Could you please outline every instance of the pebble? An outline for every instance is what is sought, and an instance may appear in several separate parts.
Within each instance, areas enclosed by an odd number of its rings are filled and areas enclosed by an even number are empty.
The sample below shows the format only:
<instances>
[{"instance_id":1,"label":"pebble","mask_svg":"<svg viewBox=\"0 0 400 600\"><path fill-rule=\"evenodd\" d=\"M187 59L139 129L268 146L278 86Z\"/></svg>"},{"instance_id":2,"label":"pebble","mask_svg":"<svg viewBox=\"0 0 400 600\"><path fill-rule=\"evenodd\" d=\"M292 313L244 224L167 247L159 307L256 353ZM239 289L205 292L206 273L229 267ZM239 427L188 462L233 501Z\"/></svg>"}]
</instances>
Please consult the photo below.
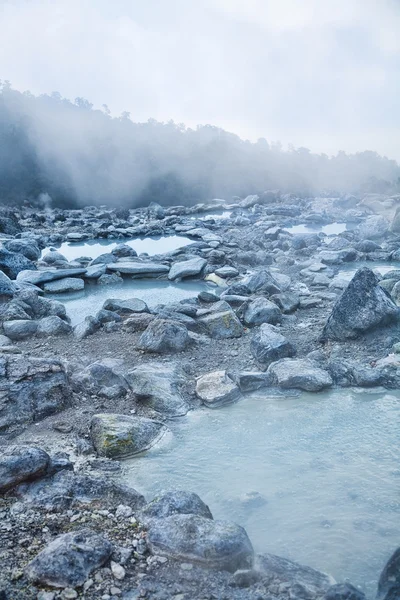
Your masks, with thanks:
<instances>
[{"instance_id":1,"label":"pebble","mask_svg":"<svg viewBox=\"0 0 400 600\"><path fill-rule=\"evenodd\" d=\"M62 592L60 596L61 599L62 597L62 600L73 600L77 598L78 596L78 594L75 589L71 588L65 588Z\"/></svg>"},{"instance_id":2,"label":"pebble","mask_svg":"<svg viewBox=\"0 0 400 600\"><path fill-rule=\"evenodd\" d=\"M111 561L111 570L114 577L118 580L123 580L125 577L125 573L126 575L125 569L119 564L113 561Z\"/></svg>"}]
</instances>

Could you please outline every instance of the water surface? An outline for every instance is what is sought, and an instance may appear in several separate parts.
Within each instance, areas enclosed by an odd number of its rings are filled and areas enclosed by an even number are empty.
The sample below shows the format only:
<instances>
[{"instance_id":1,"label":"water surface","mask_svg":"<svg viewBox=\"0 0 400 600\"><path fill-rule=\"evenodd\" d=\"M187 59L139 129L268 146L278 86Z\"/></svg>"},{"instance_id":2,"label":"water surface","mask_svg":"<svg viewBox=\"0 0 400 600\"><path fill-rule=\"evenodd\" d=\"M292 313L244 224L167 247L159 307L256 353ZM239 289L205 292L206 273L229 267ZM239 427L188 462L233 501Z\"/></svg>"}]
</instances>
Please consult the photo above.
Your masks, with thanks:
<instances>
[{"instance_id":1,"label":"water surface","mask_svg":"<svg viewBox=\"0 0 400 600\"><path fill-rule=\"evenodd\" d=\"M321 232L327 235L337 235L343 232L352 228L350 224L335 222L328 224L324 225L318 224L301 224L288 227L284 229L292 234L304 234L319 233Z\"/></svg>"},{"instance_id":2,"label":"water surface","mask_svg":"<svg viewBox=\"0 0 400 600\"><path fill-rule=\"evenodd\" d=\"M400 493L399 438L400 397L398 392L341 390L317 394L303 394L296 399L269 397L266 391L247 396L237 404L216 410L204 409L193 412L186 417L170 423L174 436L172 442L126 462L125 480L150 499L161 491L176 488L194 491L210 506L215 518L232 519L245 527L257 551L267 551L293 559L330 573L339 581L348 579L373 596L381 569L400 541Z\"/></svg>"},{"instance_id":3,"label":"water surface","mask_svg":"<svg viewBox=\"0 0 400 600\"><path fill-rule=\"evenodd\" d=\"M358 269L363 267L367 267L373 271L377 274L382 276L391 271L400 269L400 262L388 261L359 261L355 263L349 263L341 265L337 277L344 280L350 281L353 277Z\"/></svg>"}]
</instances>

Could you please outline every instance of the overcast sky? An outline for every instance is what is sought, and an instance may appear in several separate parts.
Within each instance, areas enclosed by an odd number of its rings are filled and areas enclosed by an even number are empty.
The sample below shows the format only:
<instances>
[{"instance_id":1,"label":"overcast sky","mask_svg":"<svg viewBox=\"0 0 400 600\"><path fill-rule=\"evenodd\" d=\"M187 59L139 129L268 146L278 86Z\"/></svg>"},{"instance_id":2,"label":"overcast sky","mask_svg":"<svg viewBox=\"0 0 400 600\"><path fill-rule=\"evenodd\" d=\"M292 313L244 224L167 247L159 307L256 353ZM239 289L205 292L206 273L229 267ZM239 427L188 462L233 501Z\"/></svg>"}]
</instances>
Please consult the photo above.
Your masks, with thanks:
<instances>
[{"instance_id":1,"label":"overcast sky","mask_svg":"<svg viewBox=\"0 0 400 600\"><path fill-rule=\"evenodd\" d=\"M370 149L400 160L400 0L0 0L0 78L10 80L14 88L39 93L58 91L65 97L83 96L99 107L105 102L115 116L127 109L134 121L173 119L191 126L208 123L220 126L252 140L261 137L332 154L340 149L351 151Z\"/></svg>"}]
</instances>

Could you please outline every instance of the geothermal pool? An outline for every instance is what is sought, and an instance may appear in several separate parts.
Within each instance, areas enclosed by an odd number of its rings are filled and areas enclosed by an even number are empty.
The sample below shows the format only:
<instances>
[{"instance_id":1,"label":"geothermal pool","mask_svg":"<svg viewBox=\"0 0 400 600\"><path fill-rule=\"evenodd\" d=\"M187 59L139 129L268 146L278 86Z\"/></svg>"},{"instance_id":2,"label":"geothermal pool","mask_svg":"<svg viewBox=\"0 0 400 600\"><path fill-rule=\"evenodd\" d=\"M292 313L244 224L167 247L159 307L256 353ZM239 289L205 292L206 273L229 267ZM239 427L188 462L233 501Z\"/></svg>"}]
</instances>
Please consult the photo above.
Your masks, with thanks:
<instances>
[{"instance_id":1,"label":"geothermal pool","mask_svg":"<svg viewBox=\"0 0 400 600\"><path fill-rule=\"evenodd\" d=\"M102 254L110 252L120 244L124 244L128 245L136 250L137 254L146 253L150 256L170 252L193 243L193 240L183 236L171 235L173 236L150 237L130 239L125 238L116 240L89 240L81 243L71 242L65 242L59 246L52 246L59 252L69 261L85 256L95 259ZM42 256L49 252L49 247L42 251Z\"/></svg>"},{"instance_id":2,"label":"geothermal pool","mask_svg":"<svg viewBox=\"0 0 400 600\"><path fill-rule=\"evenodd\" d=\"M160 304L166 304L197 296L199 292L210 287L204 282L196 281L188 281L181 283L173 283L165 280L143 279L137 279L133 280L125 279L122 285L107 285L87 284L84 291L67 294L46 294L46 298L61 301L65 306L72 325L76 325L90 315L94 316L102 307L104 301L110 298L122 299L139 298L146 302L150 308Z\"/></svg>"},{"instance_id":3,"label":"geothermal pool","mask_svg":"<svg viewBox=\"0 0 400 600\"><path fill-rule=\"evenodd\" d=\"M378 577L384 565L400 542L400 493L399 435L400 397L399 392L352 390L346 389L316 394L304 393L295 398L273 397L268 390L251 394L236 404L216 410L202 409L169 423L174 435L169 441L143 455L125 462L125 480L150 499L163 490L177 488L196 492L210 507L215 518L231 519L245 527L257 552L265 551L284 556L329 573L339 581L349 580L370 595L375 594Z\"/></svg>"},{"instance_id":4,"label":"geothermal pool","mask_svg":"<svg viewBox=\"0 0 400 600\"><path fill-rule=\"evenodd\" d=\"M294 235L297 234L301 234L324 233L327 235L337 235L347 230L354 228L350 224L335 222L326 225L316 224L300 224L285 228L285 232L286 231Z\"/></svg>"}]
</instances>

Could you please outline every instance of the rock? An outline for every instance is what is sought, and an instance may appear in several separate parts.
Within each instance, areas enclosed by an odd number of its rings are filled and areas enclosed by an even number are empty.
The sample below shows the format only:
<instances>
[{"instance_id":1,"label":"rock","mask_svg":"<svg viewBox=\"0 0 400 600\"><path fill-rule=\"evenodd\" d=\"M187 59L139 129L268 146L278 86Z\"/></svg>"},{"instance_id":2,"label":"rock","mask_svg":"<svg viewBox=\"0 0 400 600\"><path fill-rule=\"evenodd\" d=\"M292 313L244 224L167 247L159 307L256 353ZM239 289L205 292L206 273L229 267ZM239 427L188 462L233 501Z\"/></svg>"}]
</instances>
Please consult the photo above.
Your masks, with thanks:
<instances>
[{"instance_id":1,"label":"rock","mask_svg":"<svg viewBox=\"0 0 400 600\"><path fill-rule=\"evenodd\" d=\"M44 288L45 292L50 293L65 293L65 294L78 291L82 291L85 286L84 280L79 278L67 277L62 279L50 282L44 284Z\"/></svg>"},{"instance_id":2,"label":"rock","mask_svg":"<svg viewBox=\"0 0 400 600\"><path fill-rule=\"evenodd\" d=\"M156 319L155 315L147 313L138 313L136 314L132 313L130 317L127 318L124 322L124 329L128 331L138 332L146 330L150 323Z\"/></svg>"},{"instance_id":3,"label":"rock","mask_svg":"<svg viewBox=\"0 0 400 600\"><path fill-rule=\"evenodd\" d=\"M262 554L257 557L256 566L261 572L270 577L275 578L286 584L292 588L294 597L309 598L315 598L324 595L332 585L336 583L332 577L326 574L308 567L281 557L270 554ZM305 595L298 596L297 593L301 589ZM292 597L291 593L288 597Z\"/></svg>"},{"instance_id":4,"label":"rock","mask_svg":"<svg viewBox=\"0 0 400 600\"><path fill-rule=\"evenodd\" d=\"M115 509L120 504L128 505L136 511L145 505L145 498L134 489L127 486L115 483L109 476L99 476L95 477L76 473L70 470L61 470L53 475L31 483L24 483L15 488L15 494L26 507L43 509L48 511L59 510L66 510L70 508L85 506L101 506L105 508Z\"/></svg>"},{"instance_id":5,"label":"rock","mask_svg":"<svg viewBox=\"0 0 400 600\"><path fill-rule=\"evenodd\" d=\"M122 397L126 395L129 389L129 385L123 376L118 373L118 362L111 359L102 359L91 364L81 371L73 374L71 378L74 388L78 391L83 390L87 393L110 399Z\"/></svg>"},{"instance_id":6,"label":"rock","mask_svg":"<svg viewBox=\"0 0 400 600\"><path fill-rule=\"evenodd\" d=\"M242 588L246 588L250 587L256 583L260 580L262 576L260 572L252 569L242 569L235 572L232 577L231 584L234 587Z\"/></svg>"},{"instance_id":7,"label":"rock","mask_svg":"<svg viewBox=\"0 0 400 600\"><path fill-rule=\"evenodd\" d=\"M137 257L137 252L130 246L126 244L119 244L112 251L112 253L115 257L119 258L130 257Z\"/></svg>"},{"instance_id":8,"label":"rock","mask_svg":"<svg viewBox=\"0 0 400 600\"><path fill-rule=\"evenodd\" d=\"M345 583L341 584L336 584L330 587L324 596L322 600L365 600L366 598L365 594L361 591L349 583Z\"/></svg>"},{"instance_id":9,"label":"rock","mask_svg":"<svg viewBox=\"0 0 400 600\"><path fill-rule=\"evenodd\" d=\"M184 383L186 379L178 366L174 364L156 364L152 363L151 365L142 365L130 371L126 375L126 379L129 384L132 391L139 402L151 407L153 410L171 418L185 415L188 411L189 407L183 398L179 390L179 386Z\"/></svg>"},{"instance_id":10,"label":"rock","mask_svg":"<svg viewBox=\"0 0 400 600\"><path fill-rule=\"evenodd\" d=\"M122 320L121 316L117 313L109 310L101 309L102 310L98 311L95 317L98 322L102 325L109 323L122 322Z\"/></svg>"},{"instance_id":11,"label":"rock","mask_svg":"<svg viewBox=\"0 0 400 600\"><path fill-rule=\"evenodd\" d=\"M298 295L294 293L284 292L280 294L275 294L270 297L270 300L276 304L279 307L283 314L289 314L295 311L300 305L300 299Z\"/></svg>"},{"instance_id":12,"label":"rock","mask_svg":"<svg viewBox=\"0 0 400 600\"><path fill-rule=\"evenodd\" d=\"M102 264L98 264L100 265L95 265L87 267L86 273L83 275L84 279L93 280L97 280L102 276L106 274L106 265Z\"/></svg>"},{"instance_id":13,"label":"rock","mask_svg":"<svg viewBox=\"0 0 400 600\"><path fill-rule=\"evenodd\" d=\"M16 279L19 273L27 269L31 270L35 270L36 268L35 264L20 253L10 252L4 248L0 248L0 270L4 272L10 279Z\"/></svg>"},{"instance_id":14,"label":"rock","mask_svg":"<svg viewBox=\"0 0 400 600\"><path fill-rule=\"evenodd\" d=\"M243 281L250 293L260 292L264 292L270 295L277 294L281 292L281 287L280 285L274 276L272 276L270 272L266 270L261 270L254 274L247 277Z\"/></svg>"},{"instance_id":15,"label":"rock","mask_svg":"<svg viewBox=\"0 0 400 600\"><path fill-rule=\"evenodd\" d=\"M244 529L233 523L225 521L216 521L196 515L177 514L165 518L153 520L148 532L148 542L150 550L153 554L159 555L191 563L197 563L203 566L220 570L227 570L233 572L240 568L244 569L252 566L254 554L251 543Z\"/></svg>"},{"instance_id":16,"label":"rock","mask_svg":"<svg viewBox=\"0 0 400 600\"><path fill-rule=\"evenodd\" d=\"M381 248L377 243L371 240L362 240L355 244L355 249L360 252L367 253L373 252L377 250L380 250Z\"/></svg>"},{"instance_id":17,"label":"rock","mask_svg":"<svg viewBox=\"0 0 400 600\"><path fill-rule=\"evenodd\" d=\"M17 289L17 288L14 282L6 275L1 271L0 272L0 297L7 298L13 297Z\"/></svg>"},{"instance_id":18,"label":"rock","mask_svg":"<svg viewBox=\"0 0 400 600\"><path fill-rule=\"evenodd\" d=\"M47 253L43 256L41 260L47 264L51 265L58 262L68 262L65 256L59 252L55 251L56 250L51 250L51 251Z\"/></svg>"},{"instance_id":19,"label":"rock","mask_svg":"<svg viewBox=\"0 0 400 600\"><path fill-rule=\"evenodd\" d=\"M28 239L16 239L8 241L3 246L10 252L21 254L25 257L31 261L35 261L40 258L41 252L35 241Z\"/></svg>"},{"instance_id":20,"label":"rock","mask_svg":"<svg viewBox=\"0 0 400 600\"><path fill-rule=\"evenodd\" d=\"M207 263L206 259L200 257L196 257L185 261L179 262L174 263L171 268L168 277L169 280L178 280L192 276L199 275Z\"/></svg>"},{"instance_id":21,"label":"rock","mask_svg":"<svg viewBox=\"0 0 400 600\"><path fill-rule=\"evenodd\" d=\"M22 482L32 480L40 477L45 474L50 461L50 457L45 451L35 447L27 447L15 446L3 449L0 459L0 492L1 494Z\"/></svg>"},{"instance_id":22,"label":"rock","mask_svg":"<svg viewBox=\"0 0 400 600\"><path fill-rule=\"evenodd\" d=\"M333 382L328 372L321 368L315 363L306 359L297 359L286 358L272 363L269 367L267 372L272 383L277 385L285 389L300 389L311 392L316 392L326 388L332 386Z\"/></svg>"},{"instance_id":23,"label":"rock","mask_svg":"<svg viewBox=\"0 0 400 600\"><path fill-rule=\"evenodd\" d=\"M379 281L375 274L368 268L361 268L356 273L346 289L334 306L322 333L321 341L332 340L342 340L357 337L363 333L377 327L389 324L398 320L399 310L386 290L379 286Z\"/></svg>"},{"instance_id":24,"label":"rock","mask_svg":"<svg viewBox=\"0 0 400 600\"><path fill-rule=\"evenodd\" d=\"M294 347L279 331L276 327L268 324L263 324L260 328L254 335L251 341L250 348L252 354L259 364L266 366L280 359L294 356L296 352Z\"/></svg>"},{"instance_id":25,"label":"rock","mask_svg":"<svg viewBox=\"0 0 400 600\"><path fill-rule=\"evenodd\" d=\"M117 273L107 274L107 273L102 275L98 278L97 283L99 285L123 285L124 282L122 277Z\"/></svg>"},{"instance_id":26,"label":"rock","mask_svg":"<svg viewBox=\"0 0 400 600\"><path fill-rule=\"evenodd\" d=\"M139 348L145 351L156 353L179 352L185 349L189 342L188 330L185 326L174 321L159 319L155 319L148 326L139 339Z\"/></svg>"},{"instance_id":27,"label":"rock","mask_svg":"<svg viewBox=\"0 0 400 600\"><path fill-rule=\"evenodd\" d=\"M236 382L240 389L242 393L253 391L270 385L270 377L265 372L249 371L245 371L237 373L228 373L228 375L232 380Z\"/></svg>"},{"instance_id":28,"label":"rock","mask_svg":"<svg viewBox=\"0 0 400 600\"><path fill-rule=\"evenodd\" d=\"M155 263L136 262L132 261L133 262L121 262L111 263L106 266L109 271L117 271L123 274L130 274L136 276L147 277L151 277L166 274L169 272L169 267L163 264Z\"/></svg>"},{"instance_id":29,"label":"rock","mask_svg":"<svg viewBox=\"0 0 400 600\"><path fill-rule=\"evenodd\" d=\"M37 322L37 326L36 335L39 337L44 337L54 335L64 335L68 334L72 331L72 327L67 323L63 320L57 316L50 316L42 319Z\"/></svg>"},{"instance_id":30,"label":"rock","mask_svg":"<svg viewBox=\"0 0 400 600\"><path fill-rule=\"evenodd\" d=\"M94 316L86 316L84 321L80 323L75 326L73 331L75 336L79 341L93 334L100 329L101 324L97 320Z\"/></svg>"},{"instance_id":31,"label":"rock","mask_svg":"<svg viewBox=\"0 0 400 600\"><path fill-rule=\"evenodd\" d=\"M243 333L243 328L238 318L231 308L227 305L228 309L221 311L214 311L199 318L198 321L201 327L211 338L220 339L227 339L240 337ZM214 304L216 307L219 303Z\"/></svg>"},{"instance_id":32,"label":"rock","mask_svg":"<svg viewBox=\"0 0 400 600\"><path fill-rule=\"evenodd\" d=\"M224 405L232 403L241 398L241 393L236 383L227 375L226 371L217 371L208 373L198 378L196 384L196 394L202 401L205 405L211 408L217 408Z\"/></svg>"},{"instance_id":33,"label":"rock","mask_svg":"<svg viewBox=\"0 0 400 600\"><path fill-rule=\"evenodd\" d=\"M400 548L398 548L390 558L386 564L379 578L376 600L397 600L400 596Z\"/></svg>"},{"instance_id":34,"label":"rock","mask_svg":"<svg viewBox=\"0 0 400 600\"><path fill-rule=\"evenodd\" d=\"M231 278L236 277L239 275L239 271L234 267L229 266L225 266L215 270L215 274L219 277L226 278Z\"/></svg>"},{"instance_id":35,"label":"rock","mask_svg":"<svg viewBox=\"0 0 400 600\"><path fill-rule=\"evenodd\" d=\"M364 222L359 225L358 230L359 235L360 239L369 240L373 240L382 237L387 233L389 228L389 224L387 220L383 217L379 215L371 215L366 218Z\"/></svg>"},{"instance_id":36,"label":"rock","mask_svg":"<svg viewBox=\"0 0 400 600\"><path fill-rule=\"evenodd\" d=\"M111 571L115 579L119 580L123 580L125 577L126 573L124 568L119 564L113 561L111 561L110 568L111 566Z\"/></svg>"},{"instance_id":37,"label":"rock","mask_svg":"<svg viewBox=\"0 0 400 600\"><path fill-rule=\"evenodd\" d=\"M126 300L112 299L107 299L104 303L102 308L106 310L112 311L117 313L121 315L129 315L133 313L138 313L149 312L147 304L143 301L137 298L131 298Z\"/></svg>"},{"instance_id":38,"label":"rock","mask_svg":"<svg viewBox=\"0 0 400 600\"><path fill-rule=\"evenodd\" d=\"M263 297L259 297L249 303L244 310L243 320L247 326L253 326L260 325L263 323L269 323L274 325L281 322L282 315L277 305Z\"/></svg>"},{"instance_id":39,"label":"rock","mask_svg":"<svg viewBox=\"0 0 400 600\"><path fill-rule=\"evenodd\" d=\"M110 458L118 458L130 456L140 453L147 450L159 441L168 430L162 423L141 417L136 417L117 414L95 414L92 419L90 432L93 444L99 456L104 456Z\"/></svg>"},{"instance_id":40,"label":"rock","mask_svg":"<svg viewBox=\"0 0 400 600\"><path fill-rule=\"evenodd\" d=\"M29 564L26 569L26 575L30 581L58 588L82 586L94 570L102 566L111 556L114 547L109 541L89 529L82 530L64 534L57 537L40 552Z\"/></svg>"},{"instance_id":41,"label":"rock","mask_svg":"<svg viewBox=\"0 0 400 600\"><path fill-rule=\"evenodd\" d=\"M21 232L21 226L19 225L18 220L14 214L10 213L6 216L0 216L0 232L9 235L15 235Z\"/></svg>"},{"instance_id":42,"label":"rock","mask_svg":"<svg viewBox=\"0 0 400 600\"><path fill-rule=\"evenodd\" d=\"M24 356L9 356L5 358L0 358L0 366L5 370L0 375L0 431L8 430L17 426L37 421L66 408L70 405L71 393L65 369L60 361L52 359L29 358Z\"/></svg>"},{"instance_id":43,"label":"rock","mask_svg":"<svg viewBox=\"0 0 400 600\"><path fill-rule=\"evenodd\" d=\"M390 225L390 230L392 233L399 234L400 232L400 208L399 206L396 210L395 214Z\"/></svg>"},{"instance_id":44,"label":"rock","mask_svg":"<svg viewBox=\"0 0 400 600\"><path fill-rule=\"evenodd\" d=\"M26 339L31 337L35 335L37 330L38 325L36 321L28 320L14 320L10 321L3 322L3 328L5 335L13 341L17 341Z\"/></svg>"},{"instance_id":45,"label":"rock","mask_svg":"<svg viewBox=\"0 0 400 600\"><path fill-rule=\"evenodd\" d=\"M86 273L86 268L72 268L70 269L59 269L39 271L24 270L19 273L17 279L18 282L30 283L34 285L40 285L65 278L81 276Z\"/></svg>"},{"instance_id":46,"label":"rock","mask_svg":"<svg viewBox=\"0 0 400 600\"><path fill-rule=\"evenodd\" d=\"M209 508L200 498L196 493L177 490L165 493L153 500L144 507L141 512L142 519L146 521L153 519L164 519L172 515L179 514L187 514L196 515L205 518L212 519L213 517Z\"/></svg>"}]
</instances>

